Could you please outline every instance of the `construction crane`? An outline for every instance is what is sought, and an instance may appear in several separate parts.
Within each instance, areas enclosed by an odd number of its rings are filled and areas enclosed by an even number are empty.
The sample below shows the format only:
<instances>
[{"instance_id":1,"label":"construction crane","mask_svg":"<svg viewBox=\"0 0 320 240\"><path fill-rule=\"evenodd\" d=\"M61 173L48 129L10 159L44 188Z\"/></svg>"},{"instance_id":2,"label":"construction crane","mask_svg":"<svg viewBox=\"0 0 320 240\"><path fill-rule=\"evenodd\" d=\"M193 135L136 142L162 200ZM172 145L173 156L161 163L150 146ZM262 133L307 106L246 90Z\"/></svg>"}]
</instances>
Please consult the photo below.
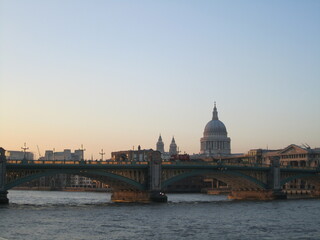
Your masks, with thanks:
<instances>
[{"instance_id":1,"label":"construction crane","mask_svg":"<svg viewBox=\"0 0 320 240\"><path fill-rule=\"evenodd\" d=\"M42 156L39 149L38 144L37 146L39 157L40 159Z\"/></svg>"},{"instance_id":2,"label":"construction crane","mask_svg":"<svg viewBox=\"0 0 320 240\"><path fill-rule=\"evenodd\" d=\"M310 145L309 145L306 143L301 145L303 146L303 147L307 149L310 149L311 148Z\"/></svg>"}]
</instances>

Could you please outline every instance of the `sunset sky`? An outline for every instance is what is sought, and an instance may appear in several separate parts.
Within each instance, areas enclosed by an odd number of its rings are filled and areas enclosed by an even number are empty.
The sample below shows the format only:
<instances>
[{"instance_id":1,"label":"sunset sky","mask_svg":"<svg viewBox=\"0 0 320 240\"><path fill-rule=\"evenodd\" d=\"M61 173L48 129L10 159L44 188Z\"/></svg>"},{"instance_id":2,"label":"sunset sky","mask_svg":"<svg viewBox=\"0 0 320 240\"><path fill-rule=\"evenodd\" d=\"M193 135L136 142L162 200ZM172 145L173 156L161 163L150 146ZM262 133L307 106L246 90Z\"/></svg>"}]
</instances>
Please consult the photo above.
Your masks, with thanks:
<instances>
[{"instance_id":1,"label":"sunset sky","mask_svg":"<svg viewBox=\"0 0 320 240\"><path fill-rule=\"evenodd\" d=\"M109 158L112 151L131 149L139 145L143 148L154 148L160 132L167 151L173 135L181 152L194 153L200 152L200 141L206 123L211 120L214 101L216 101L220 119L226 125L233 153L245 152L253 148L281 149L292 143L299 145L307 143L312 147L320 147L320 1L230 1L156 1L56 0L52 1L32 0L0 0L0 146L8 150L20 150L24 143L38 156L37 145L43 156L45 150L79 149L83 143L86 158L98 159L102 148L106 153L105 158Z\"/></svg>"}]
</instances>

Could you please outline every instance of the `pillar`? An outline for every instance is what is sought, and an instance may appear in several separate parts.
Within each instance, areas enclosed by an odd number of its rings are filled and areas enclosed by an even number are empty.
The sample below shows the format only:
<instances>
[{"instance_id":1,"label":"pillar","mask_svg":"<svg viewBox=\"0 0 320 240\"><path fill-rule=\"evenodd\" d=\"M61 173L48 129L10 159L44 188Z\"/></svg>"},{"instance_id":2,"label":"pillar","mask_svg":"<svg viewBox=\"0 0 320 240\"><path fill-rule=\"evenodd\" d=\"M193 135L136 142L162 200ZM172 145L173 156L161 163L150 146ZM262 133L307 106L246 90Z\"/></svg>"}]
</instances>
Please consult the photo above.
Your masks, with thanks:
<instances>
[{"instance_id":1,"label":"pillar","mask_svg":"<svg viewBox=\"0 0 320 240\"><path fill-rule=\"evenodd\" d=\"M113 195L112 193L111 200L114 202L167 202L167 196L161 192L162 172L161 173L162 168L162 164L161 153L158 151L153 151L148 155L149 164L147 181L146 186L146 190L132 190L128 189L114 190Z\"/></svg>"},{"instance_id":2,"label":"pillar","mask_svg":"<svg viewBox=\"0 0 320 240\"><path fill-rule=\"evenodd\" d=\"M287 198L286 194L282 192L282 189L280 183L281 179L280 170L280 157L273 157L271 160L271 164L270 171L268 175L268 186L269 190L272 190L272 194L274 199L285 199Z\"/></svg>"},{"instance_id":3,"label":"pillar","mask_svg":"<svg viewBox=\"0 0 320 240\"><path fill-rule=\"evenodd\" d=\"M161 191L162 185L161 187L162 177L162 164L161 153L157 151L153 151L151 154L149 162L149 186L150 200L154 202L167 202L167 196L163 193Z\"/></svg>"},{"instance_id":4,"label":"pillar","mask_svg":"<svg viewBox=\"0 0 320 240\"><path fill-rule=\"evenodd\" d=\"M5 190L6 176L6 163L5 150L2 148L0 148L0 204L7 204L9 203L9 199L7 197L8 192Z\"/></svg>"}]
</instances>

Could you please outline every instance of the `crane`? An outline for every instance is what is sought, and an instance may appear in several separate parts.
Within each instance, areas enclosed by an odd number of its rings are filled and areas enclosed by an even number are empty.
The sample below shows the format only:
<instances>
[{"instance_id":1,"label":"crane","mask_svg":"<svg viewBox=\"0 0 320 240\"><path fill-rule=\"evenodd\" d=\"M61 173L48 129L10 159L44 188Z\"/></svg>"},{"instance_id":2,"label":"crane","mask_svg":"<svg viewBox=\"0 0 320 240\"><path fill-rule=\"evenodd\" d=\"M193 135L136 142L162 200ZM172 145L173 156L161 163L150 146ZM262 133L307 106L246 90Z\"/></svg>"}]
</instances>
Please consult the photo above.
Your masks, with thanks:
<instances>
[{"instance_id":1,"label":"crane","mask_svg":"<svg viewBox=\"0 0 320 240\"><path fill-rule=\"evenodd\" d=\"M37 146L39 157L40 159L42 156L40 152L38 144Z\"/></svg>"}]
</instances>

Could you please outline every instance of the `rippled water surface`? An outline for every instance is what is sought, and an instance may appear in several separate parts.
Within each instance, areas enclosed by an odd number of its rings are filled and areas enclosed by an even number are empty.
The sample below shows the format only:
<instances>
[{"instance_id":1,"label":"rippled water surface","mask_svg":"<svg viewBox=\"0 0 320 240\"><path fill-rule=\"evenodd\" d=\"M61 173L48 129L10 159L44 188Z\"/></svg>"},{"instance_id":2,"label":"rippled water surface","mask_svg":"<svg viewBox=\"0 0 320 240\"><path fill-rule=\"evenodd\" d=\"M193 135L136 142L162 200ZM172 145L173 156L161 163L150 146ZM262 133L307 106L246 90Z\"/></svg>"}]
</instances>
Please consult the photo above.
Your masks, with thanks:
<instances>
[{"instance_id":1,"label":"rippled water surface","mask_svg":"<svg viewBox=\"0 0 320 240\"><path fill-rule=\"evenodd\" d=\"M214 196L198 194L168 194L169 203L159 204L118 204L110 202L110 194L105 193L18 191L9 191L10 206L0 206L0 238L10 239L131 239L147 240L154 239L246 239L320 239L320 199L269 201L230 201L224 196Z\"/></svg>"}]
</instances>

